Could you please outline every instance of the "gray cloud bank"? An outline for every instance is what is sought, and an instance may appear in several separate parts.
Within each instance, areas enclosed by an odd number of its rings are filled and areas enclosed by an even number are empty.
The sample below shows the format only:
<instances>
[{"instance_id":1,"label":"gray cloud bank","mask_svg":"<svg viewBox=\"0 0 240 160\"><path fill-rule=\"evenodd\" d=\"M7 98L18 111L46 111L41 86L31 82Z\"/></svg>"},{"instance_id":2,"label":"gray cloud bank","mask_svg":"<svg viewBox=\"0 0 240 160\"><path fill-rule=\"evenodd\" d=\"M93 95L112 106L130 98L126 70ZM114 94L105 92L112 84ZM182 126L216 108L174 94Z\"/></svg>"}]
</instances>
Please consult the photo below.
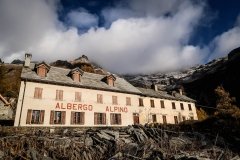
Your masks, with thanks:
<instances>
[{"instance_id":1,"label":"gray cloud bank","mask_svg":"<svg viewBox=\"0 0 240 160\"><path fill-rule=\"evenodd\" d=\"M161 0L152 0L148 1L142 0L130 0L127 4L119 3L114 7L102 10L102 14L106 22L105 27L97 27L99 18L83 9L78 9L67 14L67 18L72 26L66 26L63 22L59 21L57 12L60 4L56 1L34 0L0 0L0 56L6 61L10 62L14 59L23 59L24 52L32 52L34 60L39 60L54 61L58 59L69 60L75 59L83 54L87 55L91 60L95 61L105 68L114 72L121 73L145 73L161 71L175 70L202 63L204 59L213 59L224 55L232 49L239 46L240 38L240 28L238 23L232 28L214 38L210 44L204 47L189 45L190 39L194 33L195 28L204 21L204 3L194 4L186 0L177 1ZM88 31L81 33L78 29L82 27L89 27Z\"/></svg>"}]
</instances>

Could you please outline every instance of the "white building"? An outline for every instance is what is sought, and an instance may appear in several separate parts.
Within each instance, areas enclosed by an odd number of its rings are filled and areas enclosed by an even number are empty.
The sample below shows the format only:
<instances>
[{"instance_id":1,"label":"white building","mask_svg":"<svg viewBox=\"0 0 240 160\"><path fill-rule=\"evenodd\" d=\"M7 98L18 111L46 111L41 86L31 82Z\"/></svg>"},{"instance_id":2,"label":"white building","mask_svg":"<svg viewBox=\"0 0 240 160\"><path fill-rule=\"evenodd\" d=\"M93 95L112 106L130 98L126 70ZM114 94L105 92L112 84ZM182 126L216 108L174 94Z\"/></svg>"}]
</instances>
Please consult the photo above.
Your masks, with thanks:
<instances>
[{"instance_id":1,"label":"white building","mask_svg":"<svg viewBox=\"0 0 240 160\"><path fill-rule=\"evenodd\" d=\"M43 62L36 64L30 62L31 54L25 54L25 62L21 76L21 84L14 126L92 126L125 126L134 124L157 123L178 123L181 121L191 119L197 119L195 101L183 95L177 93L173 96L158 90L153 85L153 89L136 88L125 80L115 75L103 75L84 72L78 68L70 70L51 66Z\"/></svg>"}]
</instances>

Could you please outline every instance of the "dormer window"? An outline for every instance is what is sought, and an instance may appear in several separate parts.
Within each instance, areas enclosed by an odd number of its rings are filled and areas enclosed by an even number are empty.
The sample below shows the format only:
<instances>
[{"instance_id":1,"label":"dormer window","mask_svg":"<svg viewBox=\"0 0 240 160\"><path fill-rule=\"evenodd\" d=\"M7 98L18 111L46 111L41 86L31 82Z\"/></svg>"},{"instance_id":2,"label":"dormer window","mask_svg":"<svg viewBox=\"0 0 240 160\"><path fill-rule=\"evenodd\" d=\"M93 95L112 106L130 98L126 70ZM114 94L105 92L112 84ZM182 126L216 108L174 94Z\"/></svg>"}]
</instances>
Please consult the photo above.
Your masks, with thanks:
<instances>
[{"instance_id":1,"label":"dormer window","mask_svg":"<svg viewBox=\"0 0 240 160\"><path fill-rule=\"evenodd\" d=\"M77 67L77 68L71 70L70 73L69 73L73 81L77 82L81 82L81 76L83 75L83 71Z\"/></svg>"},{"instance_id":2,"label":"dormer window","mask_svg":"<svg viewBox=\"0 0 240 160\"><path fill-rule=\"evenodd\" d=\"M41 77L46 77L49 70L50 70L50 66L44 62L40 62L42 63L37 64L35 68L36 68L37 75Z\"/></svg>"},{"instance_id":3,"label":"dormer window","mask_svg":"<svg viewBox=\"0 0 240 160\"><path fill-rule=\"evenodd\" d=\"M104 79L106 83L110 86L114 87L115 85L116 77L115 76L111 74L111 75L106 76Z\"/></svg>"}]
</instances>

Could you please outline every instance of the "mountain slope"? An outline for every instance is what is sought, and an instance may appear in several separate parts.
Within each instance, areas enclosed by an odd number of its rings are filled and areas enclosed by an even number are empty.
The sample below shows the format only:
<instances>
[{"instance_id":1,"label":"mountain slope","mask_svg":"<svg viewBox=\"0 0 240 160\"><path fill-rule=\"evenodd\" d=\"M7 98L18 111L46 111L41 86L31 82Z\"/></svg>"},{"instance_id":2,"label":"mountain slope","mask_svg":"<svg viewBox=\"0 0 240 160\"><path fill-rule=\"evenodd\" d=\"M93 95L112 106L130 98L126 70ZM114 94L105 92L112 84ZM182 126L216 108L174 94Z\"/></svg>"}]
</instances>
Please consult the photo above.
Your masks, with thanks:
<instances>
[{"instance_id":1,"label":"mountain slope","mask_svg":"<svg viewBox=\"0 0 240 160\"><path fill-rule=\"evenodd\" d=\"M214 89L221 84L229 93L230 91L231 96L236 97L237 105L240 106L240 69L239 71L240 65L240 48L237 48L229 53L227 57L217 59L210 62L204 65L197 66L183 71L174 72L166 73L159 73L147 75L123 75L129 82L135 85L142 86L146 85L149 86L153 82L160 85L159 86L161 89L169 91L175 90L183 87L186 95L196 100L199 105L205 105L210 107L214 107L216 102L216 97L214 93Z\"/></svg>"}]
</instances>

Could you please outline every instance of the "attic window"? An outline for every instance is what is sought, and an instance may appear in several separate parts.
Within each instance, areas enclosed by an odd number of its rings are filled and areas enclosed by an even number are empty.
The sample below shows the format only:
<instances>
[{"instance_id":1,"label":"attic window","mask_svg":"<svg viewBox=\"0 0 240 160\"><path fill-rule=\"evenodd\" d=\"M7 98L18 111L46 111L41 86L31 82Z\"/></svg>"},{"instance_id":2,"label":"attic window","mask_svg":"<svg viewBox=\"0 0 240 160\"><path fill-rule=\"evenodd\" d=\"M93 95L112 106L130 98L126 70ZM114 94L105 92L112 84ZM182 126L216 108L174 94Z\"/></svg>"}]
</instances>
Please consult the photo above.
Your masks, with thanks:
<instances>
[{"instance_id":1,"label":"attic window","mask_svg":"<svg viewBox=\"0 0 240 160\"><path fill-rule=\"evenodd\" d=\"M41 63L37 64L36 67L37 75L41 77L46 77L48 72L50 68L51 67L44 62Z\"/></svg>"},{"instance_id":2,"label":"attic window","mask_svg":"<svg viewBox=\"0 0 240 160\"><path fill-rule=\"evenodd\" d=\"M72 77L73 81L78 82L80 82L80 74L77 72L76 72L72 74Z\"/></svg>"},{"instance_id":3,"label":"attic window","mask_svg":"<svg viewBox=\"0 0 240 160\"><path fill-rule=\"evenodd\" d=\"M74 69L70 71L70 75L73 81L77 82L81 82L81 76L83 75L83 71L77 67L77 68Z\"/></svg>"},{"instance_id":4,"label":"attic window","mask_svg":"<svg viewBox=\"0 0 240 160\"><path fill-rule=\"evenodd\" d=\"M114 87L115 85L115 83L116 77L111 74L112 75L108 75L106 78L106 83L110 86Z\"/></svg>"}]
</instances>

